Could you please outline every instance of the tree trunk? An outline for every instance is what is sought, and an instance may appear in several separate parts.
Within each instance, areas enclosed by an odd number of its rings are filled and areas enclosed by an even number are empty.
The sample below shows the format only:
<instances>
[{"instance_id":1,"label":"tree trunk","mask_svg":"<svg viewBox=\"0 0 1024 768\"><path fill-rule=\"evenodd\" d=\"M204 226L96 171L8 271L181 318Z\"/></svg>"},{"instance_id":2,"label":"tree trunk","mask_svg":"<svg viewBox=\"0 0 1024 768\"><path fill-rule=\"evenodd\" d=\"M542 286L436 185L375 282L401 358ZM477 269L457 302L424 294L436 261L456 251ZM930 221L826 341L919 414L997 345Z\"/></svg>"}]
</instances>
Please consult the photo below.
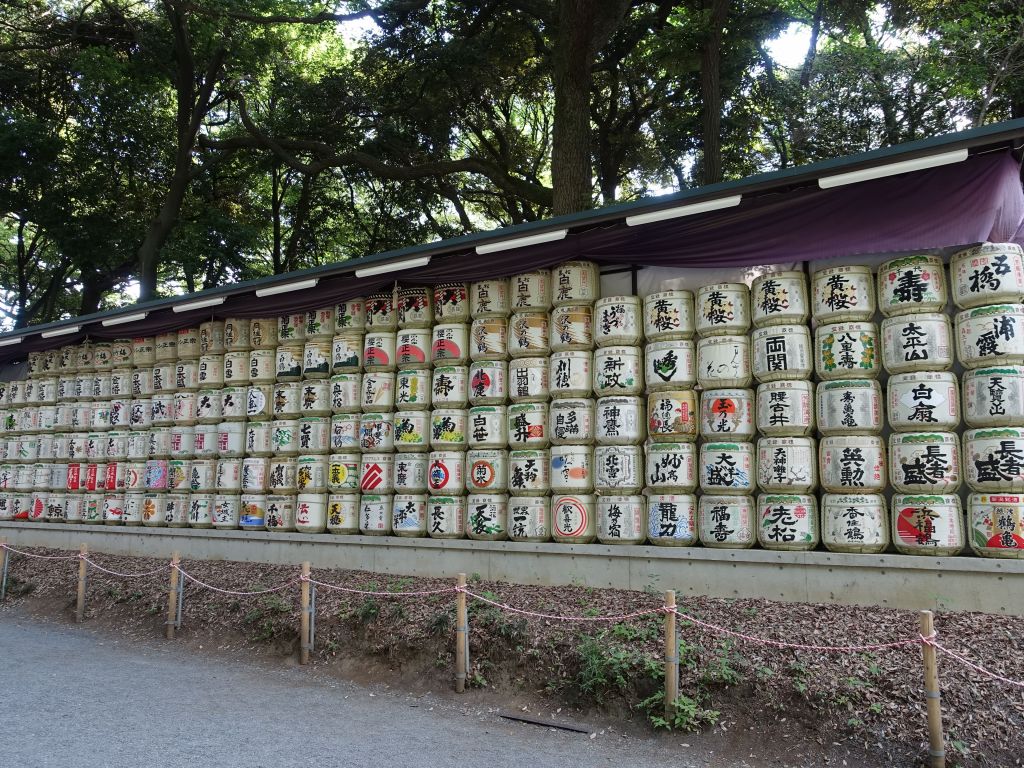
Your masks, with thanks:
<instances>
[{"instance_id":1,"label":"tree trunk","mask_svg":"<svg viewBox=\"0 0 1024 768\"><path fill-rule=\"evenodd\" d=\"M188 151L184 161L180 160L181 151L176 162L175 171L157 217L151 222L144 239L137 252L140 292L139 302L143 302L155 298L158 279L159 253L177 221L190 179L190 159L191 151Z\"/></svg>"},{"instance_id":2,"label":"tree trunk","mask_svg":"<svg viewBox=\"0 0 1024 768\"><path fill-rule=\"evenodd\" d=\"M302 180L300 195L291 219L291 231L285 254L284 265L284 271L292 271L298 268L299 247L302 240L311 205L313 189L316 179L316 174L305 174Z\"/></svg>"},{"instance_id":3,"label":"tree trunk","mask_svg":"<svg viewBox=\"0 0 1024 768\"><path fill-rule=\"evenodd\" d=\"M729 9L730 0L712 0L707 31L701 55L700 89L702 104L702 155L700 184L705 185L721 181L723 176L721 150L721 129L723 102L721 91L720 73L723 30Z\"/></svg>"},{"instance_id":4,"label":"tree trunk","mask_svg":"<svg viewBox=\"0 0 1024 768\"><path fill-rule=\"evenodd\" d=\"M275 162L272 168L271 179L272 183L271 198L271 216L273 236L272 255L272 264L273 274L280 274L284 271L282 263L282 224L281 219L282 207L285 185L283 176L283 168L281 162Z\"/></svg>"}]
</instances>

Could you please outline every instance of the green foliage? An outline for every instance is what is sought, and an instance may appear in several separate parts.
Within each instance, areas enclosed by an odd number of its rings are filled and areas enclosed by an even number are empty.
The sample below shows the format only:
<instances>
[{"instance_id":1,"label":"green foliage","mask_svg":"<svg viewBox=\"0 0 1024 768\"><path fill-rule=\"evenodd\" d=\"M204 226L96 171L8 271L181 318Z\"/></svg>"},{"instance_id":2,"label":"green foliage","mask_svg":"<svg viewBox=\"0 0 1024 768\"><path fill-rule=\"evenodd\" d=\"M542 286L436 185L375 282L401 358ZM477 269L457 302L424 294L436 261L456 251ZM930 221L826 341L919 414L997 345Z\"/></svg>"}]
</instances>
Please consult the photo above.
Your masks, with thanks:
<instances>
[{"instance_id":1,"label":"green foliage","mask_svg":"<svg viewBox=\"0 0 1024 768\"><path fill-rule=\"evenodd\" d=\"M681 694L671 705L667 714L664 707L665 696L663 690L638 703L636 708L646 713L652 725L656 728L673 731L695 732L706 726L713 726L718 720L720 712L705 708L703 704L703 696L693 698Z\"/></svg>"}]
</instances>

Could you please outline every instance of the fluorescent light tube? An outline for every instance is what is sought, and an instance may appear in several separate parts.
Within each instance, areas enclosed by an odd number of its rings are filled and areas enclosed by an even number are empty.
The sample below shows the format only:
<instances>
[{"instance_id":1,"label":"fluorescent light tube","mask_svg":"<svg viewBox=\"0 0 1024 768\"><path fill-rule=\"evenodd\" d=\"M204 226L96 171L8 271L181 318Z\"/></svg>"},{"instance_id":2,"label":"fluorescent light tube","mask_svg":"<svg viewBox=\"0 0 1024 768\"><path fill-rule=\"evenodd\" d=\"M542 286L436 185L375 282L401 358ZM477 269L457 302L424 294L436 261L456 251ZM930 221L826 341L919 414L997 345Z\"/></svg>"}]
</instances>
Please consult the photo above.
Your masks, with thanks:
<instances>
[{"instance_id":1,"label":"fluorescent light tube","mask_svg":"<svg viewBox=\"0 0 1024 768\"><path fill-rule=\"evenodd\" d=\"M257 289L255 293L257 297L264 297L313 288L318 284L318 278L312 278L307 280L263 288Z\"/></svg>"},{"instance_id":2,"label":"fluorescent light tube","mask_svg":"<svg viewBox=\"0 0 1024 768\"><path fill-rule=\"evenodd\" d=\"M23 339L23 337L17 337L15 338L0 340L0 346L8 346L20 343Z\"/></svg>"},{"instance_id":3,"label":"fluorescent light tube","mask_svg":"<svg viewBox=\"0 0 1024 768\"><path fill-rule=\"evenodd\" d=\"M627 226L634 226L713 211L738 206L742 199L742 195L735 195L659 210L627 217L626 222Z\"/></svg>"},{"instance_id":4,"label":"fluorescent light tube","mask_svg":"<svg viewBox=\"0 0 1024 768\"><path fill-rule=\"evenodd\" d=\"M528 236L480 245L475 248L477 254L481 255L540 244L564 239L568 233L567 228Z\"/></svg>"},{"instance_id":5,"label":"fluorescent light tube","mask_svg":"<svg viewBox=\"0 0 1024 768\"><path fill-rule=\"evenodd\" d=\"M835 175L818 178L819 188L825 189L921 170L964 161L968 156L968 150L964 148L949 152L912 159Z\"/></svg>"},{"instance_id":6,"label":"fluorescent light tube","mask_svg":"<svg viewBox=\"0 0 1024 768\"><path fill-rule=\"evenodd\" d=\"M226 297L221 296L190 302L183 304L173 306L173 312L178 313L220 305L225 302Z\"/></svg>"},{"instance_id":7,"label":"fluorescent light tube","mask_svg":"<svg viewBox=\"0 0 1024 768\"><path fill-rule=\"evenodd\" d=\"M64 328L47 331L43 332L40 334L42 338L49 338L78 332L80 329L80 325L75 325Z\"/></svg>"},{"instance_id":8,"label":"fluorescent light tube","mask_svg":"<svg viewBox=\"0 0 1024 768\"><path fill-rule=\"evenodd\" d=\"M128 315L105 319L101 321L102 326L107 327L134 322L144 320L148 315L147 311Z\"/></svg>"},{"instance_id":9,"label":"fluorescent light tube","mask_svg":"<svg viewBox=\"0 0 1024 768\"><path fill-rule=\"evenodd\" d=\"M355 278L361 278L393 272L402 270L428 266L431 260L430 255L381 264L358 269L355 272Z\"/></svg>"}]
</instances>

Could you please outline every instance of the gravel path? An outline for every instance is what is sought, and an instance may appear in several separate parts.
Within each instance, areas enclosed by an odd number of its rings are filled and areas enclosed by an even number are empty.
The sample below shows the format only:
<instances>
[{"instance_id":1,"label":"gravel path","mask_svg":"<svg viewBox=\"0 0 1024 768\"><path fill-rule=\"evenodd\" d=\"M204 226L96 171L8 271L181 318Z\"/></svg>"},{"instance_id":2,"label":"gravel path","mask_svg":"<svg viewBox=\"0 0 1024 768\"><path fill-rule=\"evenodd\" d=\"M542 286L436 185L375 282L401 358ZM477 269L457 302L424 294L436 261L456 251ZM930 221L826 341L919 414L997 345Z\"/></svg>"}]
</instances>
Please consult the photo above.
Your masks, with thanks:
<instances>
[{"instance_id":1,"label":"gravel path","mask_svg":"<svg viewBox=\"0 0 1024 768\"><path fill-rule=\"evenodd\" d=\"M38 622L16 611L5 611L0 620L0 704L10 727L4 727L4 763L31 768L38 766L128 768L147 765L200 767L239 766L278 768L319 765L437 768L607 766L694 768L711 764L664 740L645 740L608 733L594 736L516 724L431 694L420 698L319 677L299 668L270 668L194 655L173 644L129 644L88 628ZM746 761L724 762L716 757L714 766L749 765Z\"/></svg>"}]
</instances>

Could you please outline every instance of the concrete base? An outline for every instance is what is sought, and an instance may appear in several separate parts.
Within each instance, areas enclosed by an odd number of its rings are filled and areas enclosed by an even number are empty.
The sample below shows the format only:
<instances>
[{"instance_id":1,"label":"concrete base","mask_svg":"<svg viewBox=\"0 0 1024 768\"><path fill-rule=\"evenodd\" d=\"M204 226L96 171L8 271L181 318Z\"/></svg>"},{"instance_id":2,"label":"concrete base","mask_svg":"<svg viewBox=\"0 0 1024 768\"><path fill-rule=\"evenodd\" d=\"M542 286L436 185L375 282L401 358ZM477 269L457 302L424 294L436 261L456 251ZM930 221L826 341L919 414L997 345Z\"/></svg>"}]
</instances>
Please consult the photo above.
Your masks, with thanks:
<instances>
[{"instance_id":1,"label":"concrete base","mask_svg":"<svg viewBox=\"0 0 1024 768\"><path fill-rule=\"evenodd\" d=\"M971 557L935 558L894 555L865 555L669 547L542 544L390 537L318 535L256 531L117 527L113 526L0 522L0 535L13 547L46 547L75 550L85 542L91 551L130 556L167 558L178 550L184 560L215 560L296 564L308 560L317 568L349 569L399 575L452 578L458 573L477 574L485 580L541 585L576 585L659 592L674 588L680 596L699 595L727 598L762 598L780 601L866 605L915 610L963 610L1024 616L1024 560L1000 560Z\"/></svg>"}]
</instances>

